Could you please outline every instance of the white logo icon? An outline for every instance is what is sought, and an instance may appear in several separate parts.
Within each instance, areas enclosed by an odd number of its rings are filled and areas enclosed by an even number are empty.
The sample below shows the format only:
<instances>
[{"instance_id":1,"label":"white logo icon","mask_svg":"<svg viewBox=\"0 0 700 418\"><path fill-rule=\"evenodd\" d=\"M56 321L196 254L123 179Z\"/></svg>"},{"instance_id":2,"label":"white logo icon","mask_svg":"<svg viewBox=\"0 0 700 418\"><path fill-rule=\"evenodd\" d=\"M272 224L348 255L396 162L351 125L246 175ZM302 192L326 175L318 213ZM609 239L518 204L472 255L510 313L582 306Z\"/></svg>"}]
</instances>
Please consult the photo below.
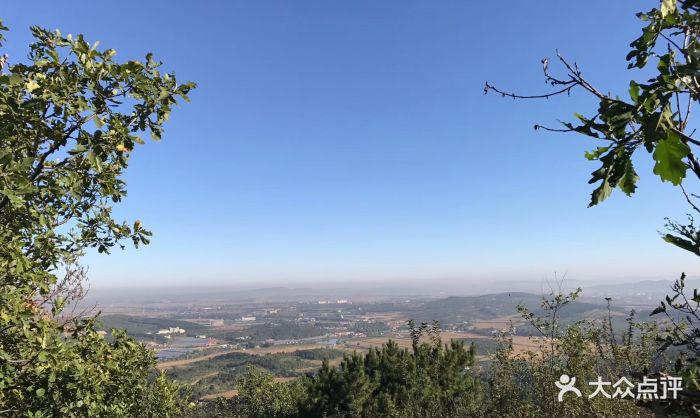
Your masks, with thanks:
<instances>
[{"instance_id":1,"label":"white logo icon","mask_svg":"<svg viewBox=\"0 0 700 418\"><path fill-rule=\"evenodd\" d=\"M558 382L555 382L555 384L560 390L558 397L559 402L563 402L563 395L568 392L572 392L578 396L576 397L581 397L581 391L574 387L576 381L576 377L571 377L563 373L560 377Z\"/></svg>"}]
</instances>

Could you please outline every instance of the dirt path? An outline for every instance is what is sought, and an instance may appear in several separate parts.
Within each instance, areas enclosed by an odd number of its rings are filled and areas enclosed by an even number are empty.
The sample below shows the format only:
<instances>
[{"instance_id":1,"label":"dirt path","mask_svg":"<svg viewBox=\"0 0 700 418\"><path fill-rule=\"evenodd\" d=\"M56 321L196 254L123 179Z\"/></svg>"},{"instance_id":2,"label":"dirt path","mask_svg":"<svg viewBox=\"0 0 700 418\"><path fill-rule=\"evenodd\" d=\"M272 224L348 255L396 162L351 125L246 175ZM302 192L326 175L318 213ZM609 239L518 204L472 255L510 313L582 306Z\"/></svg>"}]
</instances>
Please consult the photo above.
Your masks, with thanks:
<instances>
[{"instance_id":1,"label":"dirt path","mask_svg":"<svg viewBox=\"0 0 700 418\"><path fill-rule=\"evenodd\" d=\"M243 352L240 350L228 350L230 351L225 351L213 353L205 355L192 358L176 360L161 362L157 364L157 368L161 369L165 369L184 366L201 361L207 360L215 357L231 353L238 352Z\"/></svg>"},{"instance_id":2,"label":"dirt path","mask_svg":"<svg viewBox=\"0 0 700 418\"><path fill-rule=\"evenodd\" d=\"M313 349L323 348L323 345L315 344L301 344L297 345L283 345L252 349L236 349L218 352L196 357L185 359L165 361L157 364L157 368L162 369L166 369L185 366L217 357L223 355L238 352L253 355L261 355L281 353L292 353L296 351L301 351ZM341 346L337 346L336 349L348 351L347 348Z\"/></svg>"}]
</instances>

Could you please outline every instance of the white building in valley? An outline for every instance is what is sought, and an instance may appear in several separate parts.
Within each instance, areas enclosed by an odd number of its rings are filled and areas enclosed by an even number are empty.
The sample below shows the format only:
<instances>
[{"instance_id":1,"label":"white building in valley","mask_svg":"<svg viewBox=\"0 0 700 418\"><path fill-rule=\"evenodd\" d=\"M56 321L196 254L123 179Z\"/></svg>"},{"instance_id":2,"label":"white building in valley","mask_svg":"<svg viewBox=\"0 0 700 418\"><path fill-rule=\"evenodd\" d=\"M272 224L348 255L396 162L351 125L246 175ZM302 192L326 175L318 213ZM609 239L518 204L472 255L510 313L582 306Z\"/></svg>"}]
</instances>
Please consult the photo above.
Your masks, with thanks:
<instances>
[{"instance_id":1,"label":"white building in valley","mask_svg":"<svg viewBox=\"0 0 700 418\"><path fill-rule=\"evenodd\" d=\"M179 327L171 327L167 329L162 329L158 330L157 334L160 335L182 334L185 334L186 330Z\"/></svg>"}]
</instances>

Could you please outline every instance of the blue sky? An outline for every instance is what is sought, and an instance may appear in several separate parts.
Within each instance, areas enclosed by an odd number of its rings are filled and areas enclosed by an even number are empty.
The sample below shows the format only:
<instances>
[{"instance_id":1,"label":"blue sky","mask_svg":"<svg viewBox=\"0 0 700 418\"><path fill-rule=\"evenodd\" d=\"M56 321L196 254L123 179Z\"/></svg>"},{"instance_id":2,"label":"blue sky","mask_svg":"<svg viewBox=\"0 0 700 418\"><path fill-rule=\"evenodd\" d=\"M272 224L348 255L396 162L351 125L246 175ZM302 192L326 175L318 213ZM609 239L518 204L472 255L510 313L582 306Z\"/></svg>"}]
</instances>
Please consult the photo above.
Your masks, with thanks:
<instances>
[{"instance_id":1,"label":"blue sky","mask_svg":"<svg viewBox=\"0 0 700 418\"><path fill-rule=\"evenodd\" d=\"M59 8L52 2L16 2L4 8L3 21L11 30L5 50L14 62L25 57L31 24L60 29L65 33L84 33L88 39L117 50L119 59L128 60L151 51L182 79L199 83L190 103L173 113L163 141L136 148L127 176L129 196L115 214L128 219L140 218L155 234L151 245L138 250L117 251L110 257L87 255L93 287L174 284L294 283L299 281L458 280L468 284L497 280L539 280L558 271L583 281L673 278L681 271L696 274L697 258L660 241L665 216L681 218L687 209L677 190L653 177L647 154L638 163L642 181L633 200L617 192L604 205L587 210L589 173L598 167L583 158L583 152L597 145L581 136L534 132L532 126L537 122L551 125L596 105L583 94L541 102L518 102L482 95L484 80L524 93L544 91L539 60L557 50L580 63L585 75L602 89L625 94L629 76L624 59L630 42L641 30L633 13L655 2L611 2L317 1L212 1L206 2L120 1L118 7L80 0Z\"/></svg>"}]
</instances>

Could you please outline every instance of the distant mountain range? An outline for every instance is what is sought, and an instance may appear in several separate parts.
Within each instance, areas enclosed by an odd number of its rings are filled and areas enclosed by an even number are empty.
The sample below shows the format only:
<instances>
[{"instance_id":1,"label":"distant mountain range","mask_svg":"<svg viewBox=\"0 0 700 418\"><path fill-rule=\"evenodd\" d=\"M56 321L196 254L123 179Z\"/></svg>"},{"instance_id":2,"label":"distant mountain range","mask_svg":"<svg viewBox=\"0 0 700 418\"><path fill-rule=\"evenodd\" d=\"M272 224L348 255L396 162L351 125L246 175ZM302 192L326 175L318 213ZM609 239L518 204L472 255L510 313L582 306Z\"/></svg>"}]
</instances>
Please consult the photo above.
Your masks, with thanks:
<instances>
[{"instance_id":1,"label":"distant mountain range","mask_svg":"<svg viewBox=\"0 0 700 418\"><path fill-rule=\"evenodd\" d=\"M539 302L540 294L550 294L549 286L542 283L514 281L510 282L433 284L409 282L404 284L400 283L358 284L341 284L336 287L327 283L319 286L242 288L220 286L214 287L165 287L118 289L94 289L88 294L87 303L97 303L103 308L122 306L153 306L161 304L186 303L193 305L202 304L235 303L313 302L319 300L329 300L344 299L357 302L372 302L395 299L440 299L450 301L453 296L469 298L479 296L479 300L484 300L483 295L511 294L511 298L516 301L520 297L527 299L536 298ZM648 280L644 281L609 284L579 284L583 289L583 299L587 302L601 301L606 297L629 302L655 304L669 293L673 280ZM700 288L700 279L688 279L685 284L691 293L693 288ZM563 290L568 292L577 286L576 282L567 281Z\"/></svg>"}]
</instances>

